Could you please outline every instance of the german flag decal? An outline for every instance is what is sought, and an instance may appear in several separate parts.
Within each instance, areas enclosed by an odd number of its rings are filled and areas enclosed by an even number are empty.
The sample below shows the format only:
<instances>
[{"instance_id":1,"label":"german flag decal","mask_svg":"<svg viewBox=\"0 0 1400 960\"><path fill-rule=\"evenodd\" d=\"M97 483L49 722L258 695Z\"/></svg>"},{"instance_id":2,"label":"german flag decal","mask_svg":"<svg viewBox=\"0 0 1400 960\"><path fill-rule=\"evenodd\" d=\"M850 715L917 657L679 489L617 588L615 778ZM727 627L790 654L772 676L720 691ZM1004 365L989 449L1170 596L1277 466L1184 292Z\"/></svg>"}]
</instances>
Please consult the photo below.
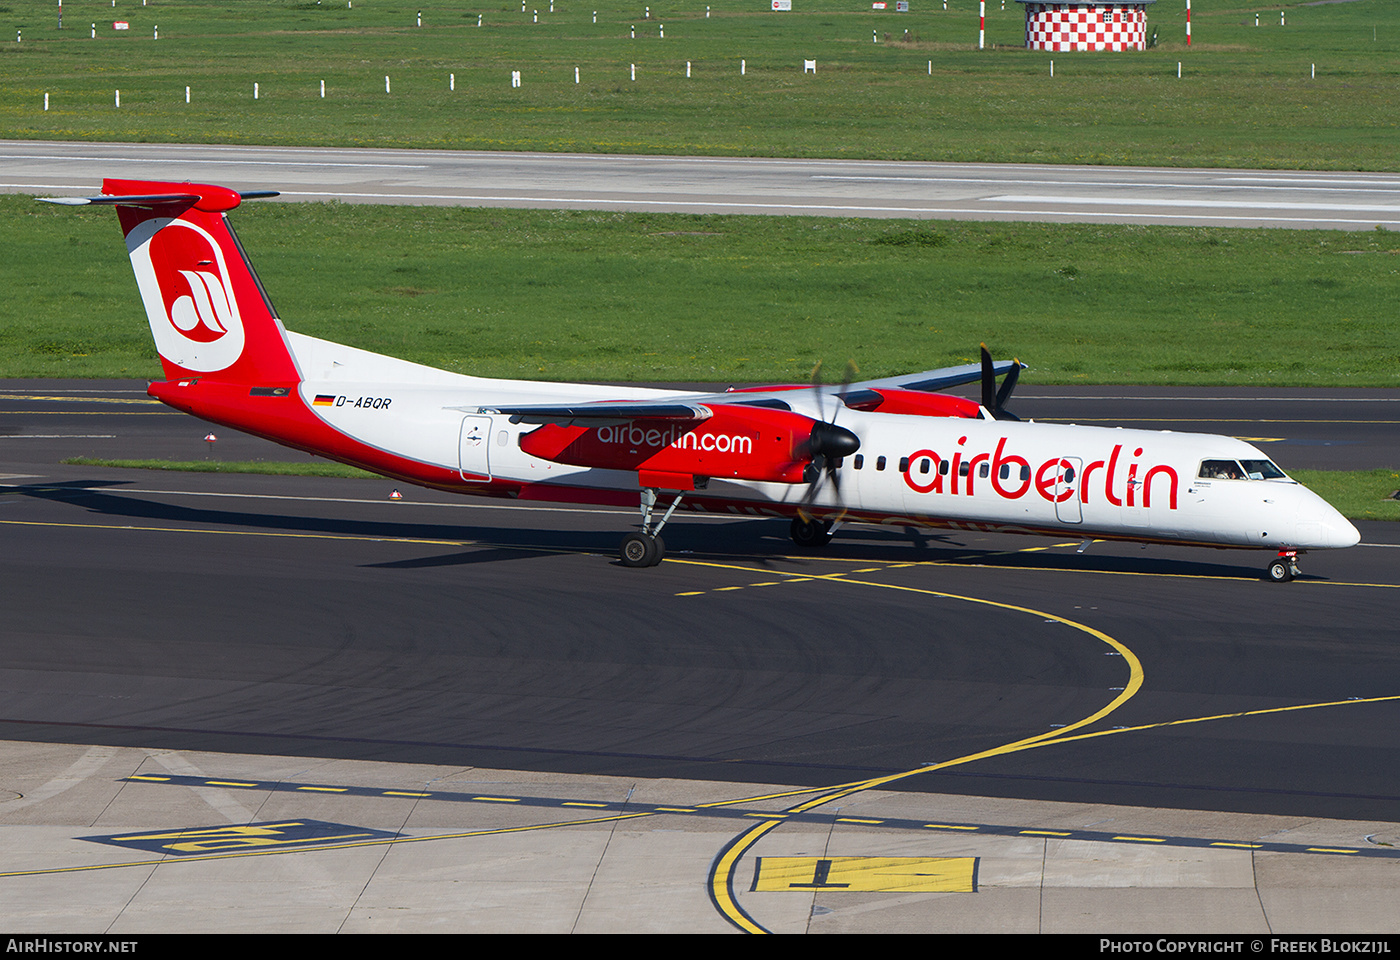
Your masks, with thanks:
<instances>
[{"instance_id":1,"label":"german flag decal","mask_svg":"<svg viewBox=\"0 0 1400 960\"><path fill-rule=\"evenodd\" d=\"M317 395L313 402L313 406L333 406L336 399L335 395Z\"/></svg>"}]
</instances>

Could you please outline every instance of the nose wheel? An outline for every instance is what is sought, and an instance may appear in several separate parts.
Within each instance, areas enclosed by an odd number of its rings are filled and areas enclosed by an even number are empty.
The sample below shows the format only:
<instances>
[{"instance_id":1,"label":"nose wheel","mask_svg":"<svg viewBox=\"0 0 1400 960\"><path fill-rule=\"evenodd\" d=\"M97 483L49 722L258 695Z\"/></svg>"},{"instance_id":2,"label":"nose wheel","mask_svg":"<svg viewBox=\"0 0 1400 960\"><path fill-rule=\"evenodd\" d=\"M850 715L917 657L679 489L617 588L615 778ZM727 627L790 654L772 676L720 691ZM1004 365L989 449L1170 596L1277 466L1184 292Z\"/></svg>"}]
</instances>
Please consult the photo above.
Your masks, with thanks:
<instances>
[{"instance_id":1,"label":"nose wheel","mask_svg":"<svg viewBox=\"0 0 1400 960\"><path fill-rule=\"evenodd\" d=\"M1298 551L1281 551L1278 556L1269 566L1266 573L1267 580L1277 583L1289 582L1300 573L1296 560Z\"/></svg>"}]
</instances>

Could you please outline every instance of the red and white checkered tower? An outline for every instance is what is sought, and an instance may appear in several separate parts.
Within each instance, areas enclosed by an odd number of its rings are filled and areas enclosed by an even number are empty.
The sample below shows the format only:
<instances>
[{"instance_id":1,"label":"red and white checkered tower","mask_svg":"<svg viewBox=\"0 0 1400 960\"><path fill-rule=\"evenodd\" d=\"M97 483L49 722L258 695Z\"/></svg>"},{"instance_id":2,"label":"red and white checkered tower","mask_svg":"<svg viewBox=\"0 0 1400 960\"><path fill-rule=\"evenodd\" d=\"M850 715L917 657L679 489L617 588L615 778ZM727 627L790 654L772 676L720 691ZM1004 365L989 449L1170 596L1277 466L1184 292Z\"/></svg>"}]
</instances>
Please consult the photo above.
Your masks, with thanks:
<instances>
[{"instance_id":1,"label":"red and white checkered tower","mask_svg":"<svg viewBox=\"0 0 1400 960\"><path fill-rule=\"evenodd\" d=\"M1026 47L1033 50L1058 51L1106 51L1145 50L1147 41L1146 6L1156 0L1125 0L1118 2L1051 3L1038 0L1017 0L1025 7L1026 25Z\"/></svg>"}]
</instances>

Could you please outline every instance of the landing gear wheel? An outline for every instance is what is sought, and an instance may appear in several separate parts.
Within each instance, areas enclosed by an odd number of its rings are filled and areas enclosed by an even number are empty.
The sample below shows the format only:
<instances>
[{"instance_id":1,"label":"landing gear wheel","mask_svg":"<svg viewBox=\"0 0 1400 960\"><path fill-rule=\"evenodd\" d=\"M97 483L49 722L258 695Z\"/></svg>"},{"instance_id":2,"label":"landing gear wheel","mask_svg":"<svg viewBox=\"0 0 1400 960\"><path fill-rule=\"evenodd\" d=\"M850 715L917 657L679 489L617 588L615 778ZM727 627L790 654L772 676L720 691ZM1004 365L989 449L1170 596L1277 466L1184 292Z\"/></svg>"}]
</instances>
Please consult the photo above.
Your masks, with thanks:
<instances>
[{"instance_id":1,"label":"landing gear wheel","mask_svg":"<svg viewBox=\"0 0 1400 960\"><path fill-rule=\"evenodd\" d=\"M824 521L812 520L807 520L797 517L792 520L790 528L790 537L797 546L806 549L815 549L826 545L832 538L830 524Z\"/></svg>"},{"instance_id":2,"label":"landing gear wheel","mask_svg":"<svg viewBox=\"0 0 1400 960\"><path fill-rule=\"evenodd\" d=\"M1289 560L1281 558L1271 563L1267 571L1267 576L1270 581L1278 583L1288 582L1292 580L1297 570Z\"/></svg>"},{"instance_id":3,"label":"landing gear wheel","mask_svg":"<svg viewBox=\"0 0 1400 960\"><path fill-rule=\"evenodd\" d=\"M641 533L630 533L623 538L619 553L622 564L628 567L647 567L659 564L664 554L664 543L660 538Z\"/></svg>"}]
</instances>

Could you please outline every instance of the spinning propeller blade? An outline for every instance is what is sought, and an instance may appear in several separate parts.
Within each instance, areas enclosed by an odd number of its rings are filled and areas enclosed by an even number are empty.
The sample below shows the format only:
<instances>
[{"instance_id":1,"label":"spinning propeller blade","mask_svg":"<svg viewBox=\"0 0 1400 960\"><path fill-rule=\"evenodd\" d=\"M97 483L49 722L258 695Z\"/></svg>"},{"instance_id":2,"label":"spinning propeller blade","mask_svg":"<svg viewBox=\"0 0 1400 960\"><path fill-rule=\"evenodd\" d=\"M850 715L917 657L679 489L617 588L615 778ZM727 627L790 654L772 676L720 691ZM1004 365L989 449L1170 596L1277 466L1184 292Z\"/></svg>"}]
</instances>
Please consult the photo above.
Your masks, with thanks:
<instances>
[{"instance_id":1,"label":"spinning propeller blade","mask_svg":"<svg viewBox=\"0 0 1400 960\"><path fill-rule=\"evenodd\" d=\"M997 388L993 362L988 349L984 342L981 346L981 395L982 405L995 420L1019 421L1019 418L1005 409L1005 405L1012 394L1019 379L1019 373L1022 366L1019 360L1013 360L1013 365L1006 375L1000 388Z\"/></svg>"}]
</instances>

